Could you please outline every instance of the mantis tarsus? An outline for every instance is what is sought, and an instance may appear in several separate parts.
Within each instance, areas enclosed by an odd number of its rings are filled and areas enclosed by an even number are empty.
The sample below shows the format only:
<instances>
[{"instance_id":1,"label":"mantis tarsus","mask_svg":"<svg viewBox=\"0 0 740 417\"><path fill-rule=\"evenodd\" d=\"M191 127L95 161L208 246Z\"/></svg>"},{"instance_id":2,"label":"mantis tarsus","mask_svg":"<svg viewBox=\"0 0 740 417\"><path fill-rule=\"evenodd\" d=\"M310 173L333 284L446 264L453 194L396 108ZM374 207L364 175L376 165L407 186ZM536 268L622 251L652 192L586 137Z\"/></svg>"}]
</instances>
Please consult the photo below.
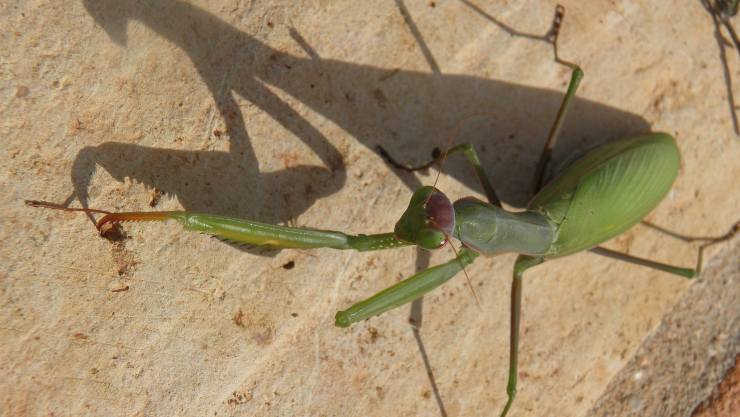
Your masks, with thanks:
<instances>
[{"instance_id":1,"label":"mantis tarsus","mask_svg":"<svg viewBox=\"0 0 740 417\"><path fill-rule=\"evenodd\" d=\"M512 271L510 357L507 391L508 398L501 415L506 415L515 399L517 380L517 361L523 274L527 269L551 259L586 250L614 258L647 266L689 278L693 277L699 269L680 268L618 253L596 246L623 232L643 219L666 195L678 173L679 153L674 139L665 133L652 133L618 141L596 148L577 161L554 180L542 187L545 169L565 114L583 76L581 69L574 66L570 83L540 159L535 180L537 193L524 212L504 211L473 146L463 144L452 147L431 161L439 162L451 154L461 152L472 165L487 197L487 203L471 197L452 202L438 188L427 186L416 190L393 232L352 236L341 232L288 227L207 214L180 211L112 213L93 209L74 209L37 201L27 201L31 206L105 214L96 224L101 233L120 222L176 220L187 229L207 233L228 241L285 248L328 248L368 251L416 245L429 250L437 249L456 238L462 245L453 260L418 273L336 314L336 326L345 327L417 299L450 279L481 255L494 255L510 252L519 253Z\"/></svg>"}]
</instances>

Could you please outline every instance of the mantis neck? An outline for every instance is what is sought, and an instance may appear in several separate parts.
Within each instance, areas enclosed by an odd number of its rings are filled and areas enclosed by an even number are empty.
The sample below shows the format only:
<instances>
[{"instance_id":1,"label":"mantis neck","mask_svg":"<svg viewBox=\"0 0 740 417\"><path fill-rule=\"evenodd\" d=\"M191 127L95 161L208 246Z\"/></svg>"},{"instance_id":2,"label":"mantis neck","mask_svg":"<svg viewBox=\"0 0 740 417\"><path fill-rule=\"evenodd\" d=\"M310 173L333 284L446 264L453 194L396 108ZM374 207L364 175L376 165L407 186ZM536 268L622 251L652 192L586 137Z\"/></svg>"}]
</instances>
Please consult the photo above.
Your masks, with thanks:
<instances>
[{"instance_id":1,"label":"mantis neck","mask_svg":"<svg viewBox=\"0 0 740 417\"><path fill-rule=\"evenodd\" d=\"M534 211L514 212L509 212L501 208L473 198L465 198L454 203L456 223L454 236L470 248L485 255L493 255L510 252L535 256L546 254L555 238L556 225L550 221L543 215Z\"/></svg>"}]
</instances>

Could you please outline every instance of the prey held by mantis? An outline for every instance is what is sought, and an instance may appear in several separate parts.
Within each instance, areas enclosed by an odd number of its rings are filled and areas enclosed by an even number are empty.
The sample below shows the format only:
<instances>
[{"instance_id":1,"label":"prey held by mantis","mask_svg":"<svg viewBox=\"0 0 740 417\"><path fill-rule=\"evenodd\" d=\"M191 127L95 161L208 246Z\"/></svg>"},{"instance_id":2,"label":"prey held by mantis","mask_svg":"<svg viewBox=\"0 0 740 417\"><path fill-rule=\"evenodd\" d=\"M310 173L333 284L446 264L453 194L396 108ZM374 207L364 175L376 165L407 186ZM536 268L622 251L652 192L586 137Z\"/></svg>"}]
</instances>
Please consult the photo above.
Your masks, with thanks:
<instances>
[{"instance_id":1,"label":"prey held by mantis","mask_svg":"<svg viewBox=\"0 0 740 417\"><path fill-rule=\"evenodd\" d=\"M505 416L512 406L516 393L519 337L523 276L526 270L549 260L588 250L600 255L653 268L688 278L694 277L701 265L701 251L696 268L683 268L623 254L598 246L638 223L657 206L670 190L678 174L680 157L674 138L664 133L649 133L612 142L591 150L546 184L544 175L565 116L583 76L582 69L571 64L573 70L568 87L543 149L535 174L535 195L524 211L505 210L473 147L467 144L459 144L437 153L429 163L416 167L407 167L397 163L384 153L387 160L396 168L414 171L440 164L450 155L462 154L472 166L488 201L465 197L454 202L435 186L424 186L412 193L409 204L392 231L374 234L349 235L338 231L291 227L209 214L183 211L117 212L86 208L71 208L41 201L26 201L31 206L104 215L95 223L101 234L126 221L177 221L187 230L209 234L230 242L285 248L329 248L345 250L372 251L415 245L427 250L435 250L447 245L460 244L454 259L420 272L335 314L335 325L345 327L413 301L443 284L476 260L480 255L493 256L505 253L516 253L511 288L510 346L507 399L500 416Z\"/></svg>"}]
</instances>

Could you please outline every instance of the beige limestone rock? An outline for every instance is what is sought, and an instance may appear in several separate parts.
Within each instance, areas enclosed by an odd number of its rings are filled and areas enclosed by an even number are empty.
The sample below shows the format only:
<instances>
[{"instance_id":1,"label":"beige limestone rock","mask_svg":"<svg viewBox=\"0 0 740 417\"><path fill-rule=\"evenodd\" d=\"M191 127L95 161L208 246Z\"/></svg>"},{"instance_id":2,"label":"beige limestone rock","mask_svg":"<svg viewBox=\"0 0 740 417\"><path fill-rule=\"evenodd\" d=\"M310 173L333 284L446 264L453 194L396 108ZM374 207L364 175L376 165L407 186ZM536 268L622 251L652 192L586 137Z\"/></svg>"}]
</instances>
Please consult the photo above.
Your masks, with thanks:
<instances>
[{"instance_id":1,"label":"beige limestone rock","mask_svg":"<svg viewBox=\"0 0 740 417\"><path fill-rule=\"evenodd\" d=\"M176 1L7 1L0 12L0 137L0 211L0 407L4 416L89 415L430 416L474 416L495 414L505 401L511 256L479 261L468 270L482 304L477 307L461 276L425 298L421 341L436 384L431 383L405 307L344 330L333 326L333 314L427 265L452 257L447 250L428 257L411 248L376 253L243 250L169 224L143 223L125 225L129 238L117 246L99 238L86 216L26 208L23 199L88 201L91 206L111 210L193 210L358 233L389 231L407 203L411 189L434 182L435 172L410 175L394 172L373 150L378 144L411 163L424 161L435 146L443 146L457 122L474 113L455 140L474 143L507 205L521 207L526 203L535 162L569 78L569 70L553 62L550 46L539 38L548 30L556 3L549 1L324 2ZM740 141L733 132L712 21L698 2L563 1L567 11L560 44L561 56L581 64L586 74L554 159L561 162L593 145L650 129L675 134L683 155L681 173L671 194L646 220L675 232L699 236L723 234L739 217ZM532 269L525 281L519 392L511 416L585 416L692 283L672 276L583 253ZM694 263L696 247L639 225L606 245L632 254L687 266ZM467 165L451 159L438 185L453 197L481 194ZM721 250L725 261L737 265L738 249L725 244L708 251L709 261ZM740 76L737 54L727 55L733 76ZM737 305L716 305L738 320ZM737 266L724 277L737 289Z\"/></svg>"}]
</instances>

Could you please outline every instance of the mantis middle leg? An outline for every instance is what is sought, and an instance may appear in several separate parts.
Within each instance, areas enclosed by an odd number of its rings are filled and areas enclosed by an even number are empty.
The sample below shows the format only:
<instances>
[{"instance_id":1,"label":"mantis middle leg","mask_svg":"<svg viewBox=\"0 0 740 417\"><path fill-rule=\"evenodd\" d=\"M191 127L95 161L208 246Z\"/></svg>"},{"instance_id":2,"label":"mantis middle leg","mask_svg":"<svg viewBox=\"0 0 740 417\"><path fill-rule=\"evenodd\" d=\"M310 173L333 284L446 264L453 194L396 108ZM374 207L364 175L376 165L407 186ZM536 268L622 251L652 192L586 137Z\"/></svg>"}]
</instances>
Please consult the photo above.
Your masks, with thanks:
<instances>
[{"instance_id":1,"label":"mantis middle leg","mask_svg":"<svg viewBox=\"0 0 740 417\"><path fill-rule=\"evenodd\" d=\"M379 145L377 148L382 157L393 167L409 172L424 170L443 161L448 156L461 151L465 157L474 169L476 176L482 187L489 203L501 208L501 203L481 162L472 144L464 143L452 147L443 152L438 149L433 150L433 159L423 164L416 166L410 166L404 165L398 162L383 148Z\"/></svg>"}]
</instances>

